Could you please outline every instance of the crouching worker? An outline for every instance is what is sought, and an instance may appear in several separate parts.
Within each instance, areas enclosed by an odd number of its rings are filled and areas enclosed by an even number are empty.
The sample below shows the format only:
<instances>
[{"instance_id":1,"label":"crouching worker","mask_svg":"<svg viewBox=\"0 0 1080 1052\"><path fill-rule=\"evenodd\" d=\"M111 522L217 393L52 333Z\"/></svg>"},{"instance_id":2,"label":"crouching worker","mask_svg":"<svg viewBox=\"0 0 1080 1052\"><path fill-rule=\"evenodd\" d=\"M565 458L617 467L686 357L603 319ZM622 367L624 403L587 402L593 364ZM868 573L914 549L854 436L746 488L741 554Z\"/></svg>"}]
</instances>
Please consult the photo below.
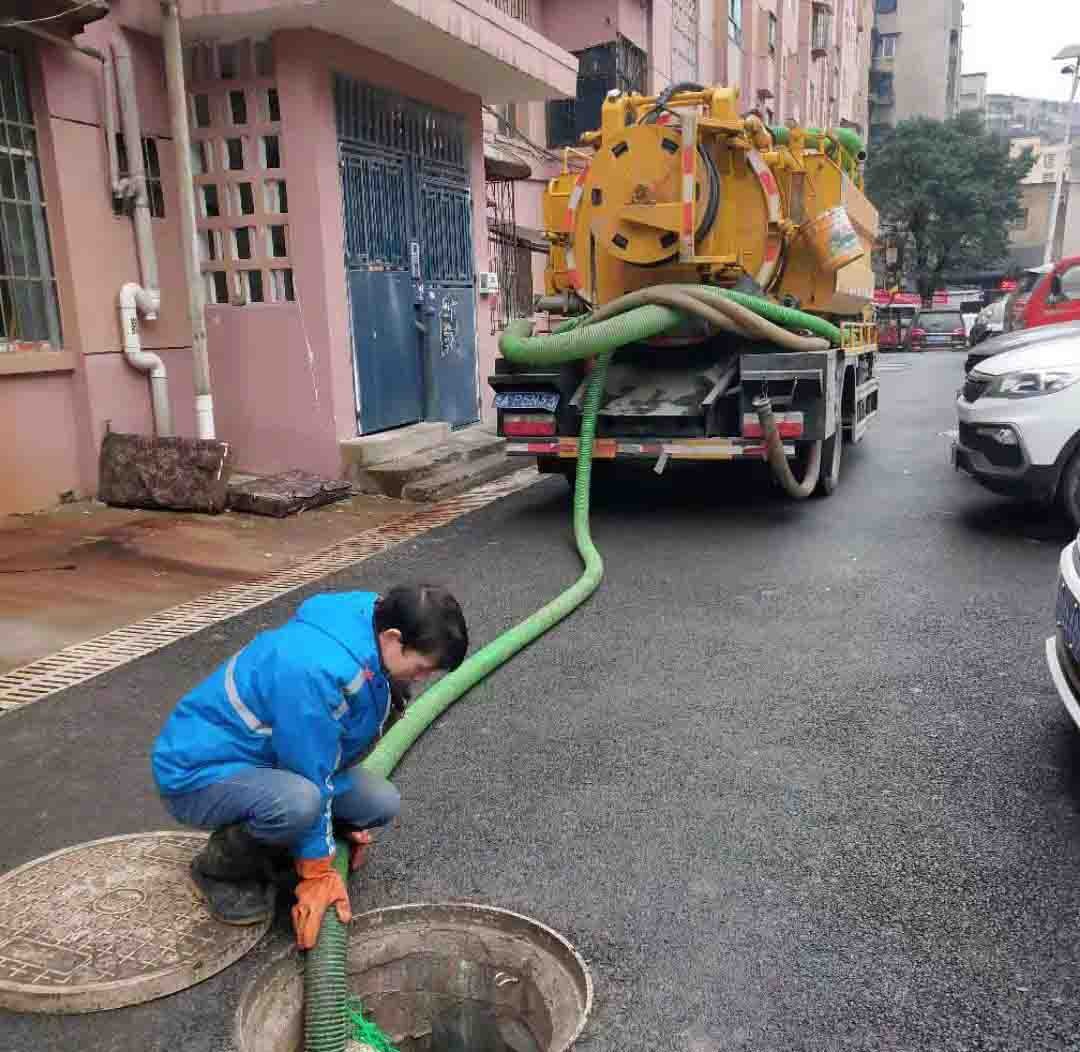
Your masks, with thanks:
<instances>
[{"instance_id":1,"label":"crouching worker","mask_svg":"<svg viewBox=\"0 0 1080 1052\"><path fill-rule=\"evenodd\" d=\"M391 708L391 686L399 693L439 671L455 669L463 660L468 646L465 620L456 599L439 586L398 587L381 596L362 592L326 593L307 599L283 627L262 633L180 701L155 742L152 758L153 774L165 806L179 823L213 831L205 848L191 863L192 878L216 919L235 925L253 924L266 919L274 909L275 874L294 869L299 878L292 916L299 947L307 950L315 944L325 910L334 905L343 923L351 919L347 889L332 865L336 832L351 843L351 869L359 868L372 837L368 831L394 819L401 799L392 783L357 766L358 759L381 732Z\"/></svg>"}]
</instances>

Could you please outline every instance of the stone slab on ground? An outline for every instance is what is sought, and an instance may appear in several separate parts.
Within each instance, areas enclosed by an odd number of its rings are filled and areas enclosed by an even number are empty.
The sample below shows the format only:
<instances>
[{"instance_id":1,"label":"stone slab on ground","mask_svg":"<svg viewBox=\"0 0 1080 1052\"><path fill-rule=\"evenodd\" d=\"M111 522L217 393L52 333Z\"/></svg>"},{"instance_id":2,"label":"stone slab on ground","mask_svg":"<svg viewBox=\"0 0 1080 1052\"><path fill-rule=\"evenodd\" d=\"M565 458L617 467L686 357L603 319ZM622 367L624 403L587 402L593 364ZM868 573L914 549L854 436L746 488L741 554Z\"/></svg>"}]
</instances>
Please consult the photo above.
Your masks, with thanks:
<instances>
[{"instance_id":1,"label":"stone slab on ground","mask_svg":"<svg viewBox=\"0 0 1080 1052\"><path fill-rule=\"evenodd\" d=\"M230 483L228 491L228 506L235 511L281 518L346 499L351 493L351 485L348 481L326 479L303 471L290 471L275 475L261 476Z\"/></svg>"},{"instance_id":2,"label":"stone slab on ground","mask_svg":"<svg viewBox=\"0 0 1080 1052\"><path fill-rule=\"evenodd\" d=\"M227 498L227 486L232 468L233 452L228 442L178 437L165 437L109 432L103 439L99 457L99 492L101 500L106 504L123 507L193 511L217 514L225 510Z\"/></svg>"}]
</instances>

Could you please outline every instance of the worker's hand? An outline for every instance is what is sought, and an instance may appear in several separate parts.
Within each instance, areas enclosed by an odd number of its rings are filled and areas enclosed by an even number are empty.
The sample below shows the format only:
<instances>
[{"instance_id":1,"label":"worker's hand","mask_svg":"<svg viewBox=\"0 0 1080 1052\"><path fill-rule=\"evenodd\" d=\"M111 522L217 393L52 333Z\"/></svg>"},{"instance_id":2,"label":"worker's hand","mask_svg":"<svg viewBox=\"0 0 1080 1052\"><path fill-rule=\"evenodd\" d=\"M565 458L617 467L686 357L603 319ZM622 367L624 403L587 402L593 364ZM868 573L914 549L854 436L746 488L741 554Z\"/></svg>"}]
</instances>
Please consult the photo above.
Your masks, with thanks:
<instances>
[{"instance_id":1,"label":"worker's hand","mask_svg":"<svg viewBox=\"0 0 1080 1052\"><path fill-rule=\"evenodd\" d=\"M368 851L374 842L374 838L369 830L355 830L347 833L346 838L350 845L350 872L356 872L366 864Z\"/></svg>"},{"instance_id":2,"label":"worker's hand","mask_svg":"<svg viewBox=\"0 0 1080 1052\"><path fill-rule=\"evenodd\" d=\"M301 878L296 890L297 903L292 910L292 919L299 949L308 950L315 946L326 910L333 905L341 922L346 925L352 918L347 889L340 875L333 867L333 856L312 860L296 860L296 870Z\"/></svg>"}]
</instances>

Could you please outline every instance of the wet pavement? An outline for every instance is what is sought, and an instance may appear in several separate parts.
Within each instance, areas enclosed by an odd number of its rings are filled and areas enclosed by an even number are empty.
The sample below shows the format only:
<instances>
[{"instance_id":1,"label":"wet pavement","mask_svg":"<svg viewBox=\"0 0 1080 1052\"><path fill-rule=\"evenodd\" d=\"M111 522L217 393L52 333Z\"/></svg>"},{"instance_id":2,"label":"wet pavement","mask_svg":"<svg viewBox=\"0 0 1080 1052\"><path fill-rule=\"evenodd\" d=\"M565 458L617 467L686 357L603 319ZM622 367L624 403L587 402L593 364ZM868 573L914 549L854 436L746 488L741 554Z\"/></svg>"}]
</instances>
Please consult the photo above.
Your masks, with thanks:
<instances>
[{"instance_id":1,"label":"wet pavement","mask_svg":"<svg viewBox=\"0 0 1080 1052\"><path fill-rule=\"evenodd\" d=\"M283 519L231 513L216 516L110 508L95 502L78 502L41 514L8 516L0 519L0 674L73 644L90 639L226 585L255 580L267 572L286 567L323 548L413 510L414 504L366 495Z\"/></svg>"},{"instance_id":2,"label":"wet pavement","mask_svg":"<svg viewBox=\"0 0 1080 1052\"><path fill-rule=\"evenodd\" d=\"M398 770L402 823L383 837L352 893L354 910L410 901L468 899L520 910L564 932L590 961L598 999L581 1050L804 1052L1076 1049L1079 1030L1080 743L1043 666L1042 644L1052 627L1056 560L1071 531L1045 510L1012 506L951 471L944 455L962 354L887 358L878 426L845 457L840 491L832 499L792 505L766 489L725 486L719 472L633 481L603 500L594 517L594 535L607 563L604 585L587 606L473 691L426 733ZM150 784L146 749L175 699L260 628L281 622L303 595L289 596L68 692L0 718L0 795L6 802L0 869L89 838L170 826ZM492 639L577 575L565 485L551 479L326 580L327 587L380 589L401 578L443 580L461 596L477 643ZM142 1007L80 1018L0 1017L0 1050L215 1052L230 1049L240 988L289 938L283 916L269 939L246 960L194 989Z\"/></svg>"}]
</instances>

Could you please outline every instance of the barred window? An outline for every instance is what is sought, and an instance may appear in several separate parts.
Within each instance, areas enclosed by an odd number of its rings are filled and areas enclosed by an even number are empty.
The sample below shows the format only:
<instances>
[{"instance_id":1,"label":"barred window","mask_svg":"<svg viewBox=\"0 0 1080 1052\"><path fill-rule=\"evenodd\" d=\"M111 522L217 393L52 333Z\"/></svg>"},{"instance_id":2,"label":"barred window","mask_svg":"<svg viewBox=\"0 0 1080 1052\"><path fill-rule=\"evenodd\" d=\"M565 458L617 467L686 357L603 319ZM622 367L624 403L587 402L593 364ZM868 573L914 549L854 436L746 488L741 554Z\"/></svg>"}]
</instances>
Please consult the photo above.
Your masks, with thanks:
<instances>
[{"instance_id":1,"label":"barred window","mask_svg":"<svg viewBox=\"0 0 1080 1052\"><path fill-rule=\"evenodd\" d=\"M144 137L142 141L143 147L143 157L147 198L152 218L164 218L165 214L164 196L162 187L160 165L156 141L150 137ZM121 179L127 179L131 177L130 165L125 140L122 133L117 133L116 138L118 161L118 174ZM118 214L122 214L126 206L122 199L114 203L114 211Z\"/></svg>"},{"instance_id":2,"label":"barred window","mask_svg":"<svg viewBox=\"0 0 1080 1052\"><path fill-rule=\"evenodd\" d=\"M36 134L24 70L20 54L0 48L0 350L22 349L19 343L47 343L56 348L62 346L57 294L37 152Z\"/></svg>"}]
</instances>

